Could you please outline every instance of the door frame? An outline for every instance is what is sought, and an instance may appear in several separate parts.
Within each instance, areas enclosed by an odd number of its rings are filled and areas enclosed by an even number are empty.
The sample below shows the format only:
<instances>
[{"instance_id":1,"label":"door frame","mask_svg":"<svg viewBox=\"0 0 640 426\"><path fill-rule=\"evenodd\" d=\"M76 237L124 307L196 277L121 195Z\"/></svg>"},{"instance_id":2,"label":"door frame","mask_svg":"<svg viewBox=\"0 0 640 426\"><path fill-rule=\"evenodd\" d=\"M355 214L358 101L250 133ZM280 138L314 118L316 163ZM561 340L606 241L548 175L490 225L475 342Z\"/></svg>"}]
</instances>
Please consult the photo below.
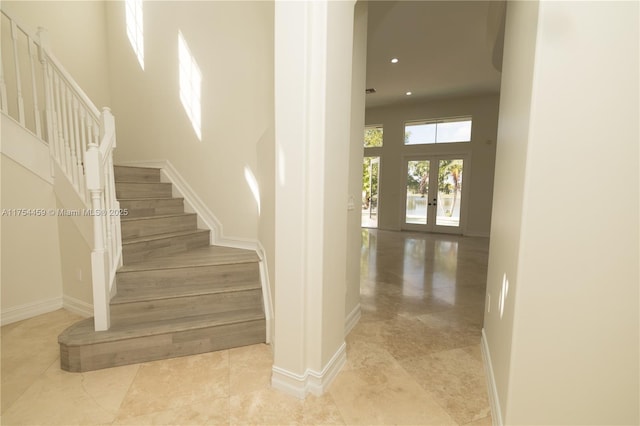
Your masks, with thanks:
<instances>
[{"instance_id":1,"label":"door frame","mask_svg":"<svg viewBox=\"0 0 640 426\"><path fill-rule=\"evenodd\" d=\"M464 235L466 232L468 213L468 204L470 196L471 180L471 152L440 152L442 153L424 154L408 154L402 156L402 176L401 180L402 190L402 200L403 204L401 222L401 230L412 231ZM445 160L448 159L462 159L464 164L463 173L463 183L460 204L460 225L455 227L436 225L436 217L425 225L421 224L410 224L406 223L407 194L407 185L408 161L422 161L429 160L434 161ZM435 166L438 167L438 162Z\"/></svg>"}]
</instances>

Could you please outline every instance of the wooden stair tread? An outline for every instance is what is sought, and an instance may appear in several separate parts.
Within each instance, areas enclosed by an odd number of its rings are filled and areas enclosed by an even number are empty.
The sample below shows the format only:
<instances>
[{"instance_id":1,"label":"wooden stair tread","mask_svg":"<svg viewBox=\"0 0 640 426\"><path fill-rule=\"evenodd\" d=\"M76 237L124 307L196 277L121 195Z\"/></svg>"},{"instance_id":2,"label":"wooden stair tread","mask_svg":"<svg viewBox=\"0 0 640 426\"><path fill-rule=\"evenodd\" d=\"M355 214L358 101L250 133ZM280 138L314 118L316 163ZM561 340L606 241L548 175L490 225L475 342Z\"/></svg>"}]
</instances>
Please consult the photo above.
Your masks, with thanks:
<instances>
[{"instance_id":1,"label":"wooden stair tread","mask_svg":"<svg viewBox=\"0 0 640 426\"><path fill-rule=\"evenodd\" d=\"M200 316L196 316L149 322L139 322L134 320L128 323L113 324L109 330L95 332L93 318L88 318L70 326L59 335L58 342L67 346L78 346L118 341L162 334L174 333L245 322L265 320L263 310L251 309L246 309Z\"/></svg>"},{"instance_id":2,"label":"wooden stair tread","mask_svg":"<svg viewBox=\"0 0 640 426\"><path fill-rule=\"evenodd\" d=\"M229 287L217 287L212 285L206 286L190 287L186 286L176 286L161 288L138 289L134 292L127 294L118 294L111 299L111 305L131 303L136 302L160 300L184 297L189 297L223 293L240 292L244 291L261 289L260 283L255 283L250 282L233 285Z\"/></svg>"},{"instance_id":3,"label":"wooden stair tread","mask_svg":"<svg viewBox=\"0 0 640 426\"><path fill-rule=\"evenodd\" d=\"M208 233L209 230L200 229L196 229L196 230L167 233L158 234L140 237L132 238L127 239L122 241L122 245L133 244L143 242L153 241L163 239L184 236L201 233Z\"/></svg>"},{"instance_id":4,"label":"wooden stair tread","mask_svg":"<svg viewBox=\"0 0 640 426\"><path fill-rule=\"evenodd\" d=\"M137 221L142 220L162 219L164 218L181 217L196 216L196 213L186 213L181 213L165 214L159 215L145 216L131 217L121 216L121 222Z\"/></svg>"},{"instance_id":5,"label":"wooden stair tread","mask_svg":"<svg viewBox=\"0 0 640 426\"><path fill-rule=\"evenodd\" d=\"M147 260L122 266L118 272L128 272L150 270L184 268L198 266L207 266L231 264L257 262L260 260L255 251L242 249L219 246L207 246L180 253L164 256L155 257Z\"/></svg>"},{"instance_id":6,"label":"wooden stair tread","mask_svg":"<svg viewBox=\"0 0 640 426\"><path fill-rule=\"evenodd\" d=\"M161 170L160 168L156 167L135 166L131 165L114 165L114 168L123 168L136 169L155 170Z\"/></svg>"}]
</instances>

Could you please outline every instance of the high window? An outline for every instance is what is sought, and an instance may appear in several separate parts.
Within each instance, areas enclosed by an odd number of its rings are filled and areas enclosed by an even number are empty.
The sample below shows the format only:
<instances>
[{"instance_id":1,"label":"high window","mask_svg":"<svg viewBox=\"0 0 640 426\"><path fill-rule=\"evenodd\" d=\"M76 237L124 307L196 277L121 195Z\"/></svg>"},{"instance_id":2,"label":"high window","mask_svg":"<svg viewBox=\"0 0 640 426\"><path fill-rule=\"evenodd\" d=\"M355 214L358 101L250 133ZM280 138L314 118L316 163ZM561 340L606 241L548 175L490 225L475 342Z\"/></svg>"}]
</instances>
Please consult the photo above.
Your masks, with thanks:
<instances>
[{"instance_id":1,"label":"high window","mask_svg":"<svg viewBox=\"0 0 640 426\"><path fill-rule=\"evenodd\" d=\"M144 48L143 25L143 15L142 0L126 0L125 9L126 7L126 26L128 38L140 64L141 67L144 71Z\"/></svg>"},{"instance_id":2,"label":"high window","mask_svg":"<svg viewBox=\"0 0 640 426\"><path fill-rule=\"evenodd\" d=\"M381 147L383 144L383 126L366 126L364 133L364 147Z\"/></svg>"},{"instance_id":3,"label":"high window","mask_svg":"<svg viewBox=\"0 0 640 426\"><path fill-rule=\"evenodd\" d=\"M191 122L198 139L202 141L201 130L201 90L202 74L181 32L178 32L178 39L179 61L179 74L180 98L184 108Z\"/></svg>"},{"instance_id":4,"label":"high window","mask_svg":"<svg viewBox=\"0 0 640 426\"><path fill-rule=\"evenodd\" d=\"M432 144L441 143L470 142L471 138L472 118L468 116L467 117L447 118L441 119L413 121L405 123L405 132L404 141L405 145Z\"/></svg>"}]
</instances>

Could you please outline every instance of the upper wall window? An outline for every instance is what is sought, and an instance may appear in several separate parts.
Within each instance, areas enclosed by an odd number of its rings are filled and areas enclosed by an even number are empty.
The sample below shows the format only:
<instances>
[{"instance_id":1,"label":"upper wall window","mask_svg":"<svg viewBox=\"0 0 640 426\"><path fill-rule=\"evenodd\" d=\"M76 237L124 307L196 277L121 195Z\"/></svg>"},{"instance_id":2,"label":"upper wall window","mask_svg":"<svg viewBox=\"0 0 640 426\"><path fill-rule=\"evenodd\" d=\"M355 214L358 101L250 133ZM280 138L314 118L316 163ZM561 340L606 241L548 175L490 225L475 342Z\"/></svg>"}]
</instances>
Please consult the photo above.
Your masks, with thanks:
<instances>
[{"instance_id":1,"label":"upper wall window","mask_svg":"<svg viewBox=\"0 0 640 426\"><path fill-rule=\"evenodd\" d=\"M463 142L471 142L471 137L472 119L469 115L465 117L449 118L441 119L413 121L405 123L405 134L404 141L405 145Z\"/></svg>"},{"instance_id":2,"label":"upper wall window","mask_svg":"<svg viewBox=\"0 0 640 426\"><path fill-rule=\"evenodd\" d=\"M383 144L383 126L366 126L364 133L364 147L381 147Z\"/></svg>"},{"instance_id":3,"label":"upper wall window","mask_svg":"<svg viewBox=\"0 0 640 426\"><path fill-rule=\"evenodd\" d=\"M181 32L178 32L178 39L179 61L179 74L180 96L181 101L186 112L199 139L202 140L201 131L201 90L202 74Z\"/></svg>"},{"instance_id":4,"label":"upper wall window","mask_svg":"<svg viewBox=\"0 0 640 426\"><path fill-rule=\"evenodd\" d=\"M141 67L144 71L144 53L143 18L142 0L126 0L126 25L128 38L140 64Z\"/></svg>"}]
</instances>

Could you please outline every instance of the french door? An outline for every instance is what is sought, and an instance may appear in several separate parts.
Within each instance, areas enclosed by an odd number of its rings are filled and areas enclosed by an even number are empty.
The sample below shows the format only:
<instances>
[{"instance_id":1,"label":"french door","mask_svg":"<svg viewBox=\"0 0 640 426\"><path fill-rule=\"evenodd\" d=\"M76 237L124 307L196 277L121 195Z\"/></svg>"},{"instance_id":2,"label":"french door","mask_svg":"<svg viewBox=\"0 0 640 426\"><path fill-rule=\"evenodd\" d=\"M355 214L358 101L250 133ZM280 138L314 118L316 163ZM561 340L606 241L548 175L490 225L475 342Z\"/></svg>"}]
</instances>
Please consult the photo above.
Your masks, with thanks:
<instances>
[{"instance_id":1,"label":"french door","mask_svg":"<svg viewBox=\"0 0 640 426\"><path fill-rule=\"evenodd\" d=\"M403 229L462 234L464 227L464 211L466 198L463 188L463 175L468 162L465 155L442 156L434 156L405 159L406 188L405 211Z\"/></svg>"},{"instance_id":2,"label":"french door","mask_svg":"<svg viewBox=\"0 0 640 426\"><path fill-rule=\"evenodd\" d=\"M363 162L363 190L361 225L362 227L373 228L378 228L378 203L379 199L378 194L380 167L380 157L376 156L377 157L364 157Z\"/></svg>"}]
</instances>

